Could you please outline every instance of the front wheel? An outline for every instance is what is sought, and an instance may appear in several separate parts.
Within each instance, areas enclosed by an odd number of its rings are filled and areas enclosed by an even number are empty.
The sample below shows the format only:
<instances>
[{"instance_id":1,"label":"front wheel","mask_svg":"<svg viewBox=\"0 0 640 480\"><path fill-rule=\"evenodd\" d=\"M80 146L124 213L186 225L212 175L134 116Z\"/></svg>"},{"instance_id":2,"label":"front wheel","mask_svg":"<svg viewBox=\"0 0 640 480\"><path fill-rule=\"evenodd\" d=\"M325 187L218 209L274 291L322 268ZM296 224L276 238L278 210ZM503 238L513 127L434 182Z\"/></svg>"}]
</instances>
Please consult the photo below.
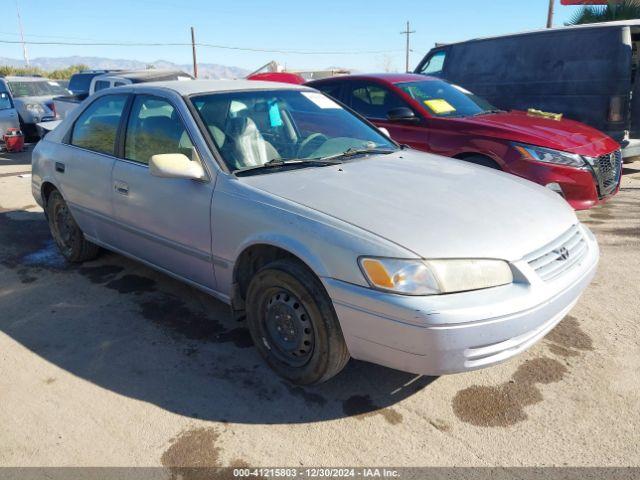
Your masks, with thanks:
<instances>
[{"instance_id":1,"label":"front wheel","mask_svg":"<svg viewBox=\"0 0 640 480\"><path fill-rule=\"evenodd\" d=\"M47 202L47 212L49 227L52 235L62 255L70 262L76 263L81 262L95 258L99 252L99 247L85 239L83 233L76 223L62 195L55 189L49 196Z\"/></svg>"},{"instance_id":2,"label":"front wheel","mask_svg":"<svg viewBox=\"0 0 640 480\"><path fill-rule=\"evenodd\" d=\"M484 166L489 168L498 170L502 170L499 164L490 158L482 155L471 155L462 159L462 160L478 165Z\"/></svg>"},{"instance_id":3,"label":"front wheel","mask_svg":"<svg viewBox=\"0 0 640 480\"><path fill-rule=\"evenodd\" d=\"M320 281L307 267L293 260L285 259L275 261L261 268L251 281L247 293L247 323L257 349L272 369L292 383L304 385L322 383L341 371L349 360L349 354L332 304Z\"/></svg>"}]
</instances>

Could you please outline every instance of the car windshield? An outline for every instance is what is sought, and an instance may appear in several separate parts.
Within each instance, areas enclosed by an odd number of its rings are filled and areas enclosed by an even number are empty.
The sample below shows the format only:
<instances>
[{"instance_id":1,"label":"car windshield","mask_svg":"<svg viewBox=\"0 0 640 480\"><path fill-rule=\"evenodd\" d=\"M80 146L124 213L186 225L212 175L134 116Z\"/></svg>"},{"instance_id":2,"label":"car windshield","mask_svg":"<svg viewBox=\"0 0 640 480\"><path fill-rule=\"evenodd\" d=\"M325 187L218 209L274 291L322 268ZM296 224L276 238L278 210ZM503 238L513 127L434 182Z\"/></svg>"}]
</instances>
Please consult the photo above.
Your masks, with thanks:
<instances>
[{"instance_id":1,"label":"car windshield","mask_svg":"<svg viewBox=\"0 0 640 480\"><path fill-rule=\"evenodd\" d=\"M330 157L351 156L355 153L395 151L398 147L375 128L366 123L323 94L312 90L282 90L213 93L192 97L192 102L229 169L233 171L262 166L268 162L280 164L297 161L299 165L311 165L310 160L319 160Z\"/></svg>"},{"instance_id":2,"label":"car windshield","mask_svg":"<svg viewBox=\"0 0 640 480\"><path fill-rule=\"evenodd\" d=\"M425 106L429 112L433 115L441 117L460 117L469 116L497 111L495 107L485 100L473 94L467 90L459 86L440 80L426 80L423 81L400 83L397 86L421 104Z\"/></svg>"},{"instance_id":3,"label":"car windshield","mask_svg":"<svg viewBox=\"0 0 640 480\"><path fill-rule=\"evenodd\" d=\"M14 97L48 96L63 95L68 95L69 91L58 84L57 82L49 80L43 80L41 81L9 81L8 83Z\"/></svg>"}]
</instances>

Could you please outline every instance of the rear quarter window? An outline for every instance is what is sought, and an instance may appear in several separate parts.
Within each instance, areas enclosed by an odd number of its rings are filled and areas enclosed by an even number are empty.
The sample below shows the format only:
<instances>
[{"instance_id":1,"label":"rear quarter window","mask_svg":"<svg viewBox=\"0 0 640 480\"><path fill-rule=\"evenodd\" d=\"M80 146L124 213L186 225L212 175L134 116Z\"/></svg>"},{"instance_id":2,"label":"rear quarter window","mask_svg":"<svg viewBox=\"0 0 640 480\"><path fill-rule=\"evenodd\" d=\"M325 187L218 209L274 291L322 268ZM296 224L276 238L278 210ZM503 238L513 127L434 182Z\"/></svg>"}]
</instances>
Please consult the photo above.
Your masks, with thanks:
<instances>
[{"instance_id":1,"label":"rear quarter window","mask_svg":"<svg viewBox=\"0 0 640 480\"><path fill-rule=\"evenodd\" d=\"M82 148L100 153L111 155L115 155L115 142L117 133L122 115L127 99L127 95L106 95L91 103L79 117L74 124L71 135L70 144Z\"/></svg>"}]
</instances>

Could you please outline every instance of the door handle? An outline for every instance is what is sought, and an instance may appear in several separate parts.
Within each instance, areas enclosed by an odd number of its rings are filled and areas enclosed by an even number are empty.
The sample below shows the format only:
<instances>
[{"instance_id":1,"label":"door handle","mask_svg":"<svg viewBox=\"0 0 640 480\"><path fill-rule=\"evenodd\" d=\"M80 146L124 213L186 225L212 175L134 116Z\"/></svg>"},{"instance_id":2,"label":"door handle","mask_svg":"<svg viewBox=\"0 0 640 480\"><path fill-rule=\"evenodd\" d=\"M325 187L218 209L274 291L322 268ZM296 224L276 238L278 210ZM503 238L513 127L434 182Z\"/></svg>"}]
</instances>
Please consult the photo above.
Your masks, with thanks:
<instances>
[{"instance_id":1,"label":"door handle","mask_svg":"<svg viewBox=\"0 0 640 480\"><path fill-rule=\"evenodd\" d=\"M119 193L123 195L128 195L129 191L129 187L125 182L117 181L114 184L114 189Z\"/></svg>"},{"instance_id":2,"label":"door handle","mask_svg":"<svg viewBox=\"0 0 640 480\"><path fill-rule=\"evenodd\" d=\"M60 162L55 162L55 169L56 171L61 173L65 173L65 164Z\"/></svg>"}]
</instances>

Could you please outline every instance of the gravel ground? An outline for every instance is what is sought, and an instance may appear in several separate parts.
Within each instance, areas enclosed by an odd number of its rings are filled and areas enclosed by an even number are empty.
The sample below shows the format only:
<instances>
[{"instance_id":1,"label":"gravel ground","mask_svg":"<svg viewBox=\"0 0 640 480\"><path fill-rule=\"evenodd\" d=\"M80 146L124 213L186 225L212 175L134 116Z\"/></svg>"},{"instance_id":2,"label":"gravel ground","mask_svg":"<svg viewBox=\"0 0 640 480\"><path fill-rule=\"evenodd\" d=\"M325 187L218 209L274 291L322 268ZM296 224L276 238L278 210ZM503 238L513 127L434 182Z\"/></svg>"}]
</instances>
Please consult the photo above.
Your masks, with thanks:
<instances>
[{"instance_id":1,"label":"gravel ground","mask_svg":"<svg viewBox=\"0 0 640 480\"><path fill-rule=\"evenodd\" d=\"M313 388L292 387L275 376L260 360L242 323L234 321L223 304L170 278L113 253L106 253L84 266L67 266L54 249L42 213L30 195L29 152L21 155L0 154L0 452L0 466L218 466L241 465L282 466L332 465L459 466L640 466L638 435L640 428L640 162L625 165L622 191L608 204L578 215L595 232L603 252L598 274L573 311L545 339L524 354L504 364L482 371L436 378L419 377L353 360L342 374L329 383Z\"/></svg>"}]
</instances>

